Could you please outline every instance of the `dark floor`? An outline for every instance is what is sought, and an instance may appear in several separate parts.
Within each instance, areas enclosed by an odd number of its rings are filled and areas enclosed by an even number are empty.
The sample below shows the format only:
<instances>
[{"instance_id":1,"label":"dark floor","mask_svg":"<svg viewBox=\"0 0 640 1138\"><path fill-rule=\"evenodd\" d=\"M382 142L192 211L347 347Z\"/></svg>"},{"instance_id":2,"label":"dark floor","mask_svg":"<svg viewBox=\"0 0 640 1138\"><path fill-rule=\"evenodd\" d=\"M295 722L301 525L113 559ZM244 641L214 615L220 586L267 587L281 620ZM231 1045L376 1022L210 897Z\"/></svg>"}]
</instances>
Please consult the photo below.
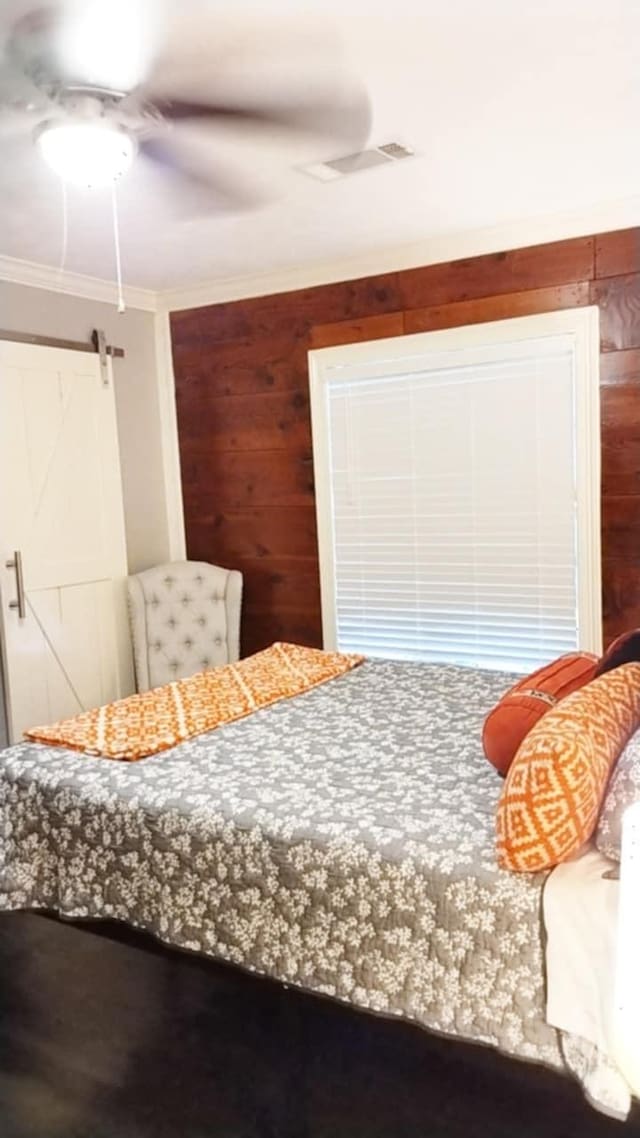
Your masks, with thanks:
<instances>
[{"instance_id":1,"label":"dark floor","mask_svg":"<svg viewBox=\"0 0 640 1138\"><path fill-rule=\"evenodd\" d=\"M0 1138L441 1138L617 1138L640 1135L640 1117L624 1125L604 1119L585 1104L577 1085L546 1070L502 1059L488 1050L436 1039L420 1029L358 1013L203 960L153 947L137 947L33 915L0 915Z\"/></svg>"}]
</instances>

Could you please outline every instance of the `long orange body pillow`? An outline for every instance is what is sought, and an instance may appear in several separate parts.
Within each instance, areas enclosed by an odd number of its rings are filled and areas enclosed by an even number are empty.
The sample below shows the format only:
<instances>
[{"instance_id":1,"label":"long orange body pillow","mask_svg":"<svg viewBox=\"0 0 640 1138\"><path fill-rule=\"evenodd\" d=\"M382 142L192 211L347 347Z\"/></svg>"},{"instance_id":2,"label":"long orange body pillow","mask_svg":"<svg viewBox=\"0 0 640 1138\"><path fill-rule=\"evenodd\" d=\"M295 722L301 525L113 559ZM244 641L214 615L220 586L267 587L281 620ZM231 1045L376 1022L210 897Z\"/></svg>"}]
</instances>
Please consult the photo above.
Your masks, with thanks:
<instances>
[{"instance_id":1,"label":"long orange body pillow","mask_svg":"<svg viewBox=\"0 0 640 1138\"><path fill-rule=\"evenodd\" d=\"M498 863L504 868L522 872L533 872L550 868L576 854L594 832L610 772L630 737L640 727L640 663L628 663L608 672L566 698L535 725L520 747L508 773L499 803L496 822Z\"/></svg>"},{"instance_id":2,"label":"long orange body pillow","mask_svg":"<svg viewBox=\"0 0 640 1138\"><path fill-rule=\"evenodd\" d=\"M511 687L486 717L483 728L483 746L486 758L505 776L521 743L538 720L562 699L586 684L593 678L599 662L597 657L591 653L577 652L564 655L527 676Z\"/></svg>"}]
</instances>

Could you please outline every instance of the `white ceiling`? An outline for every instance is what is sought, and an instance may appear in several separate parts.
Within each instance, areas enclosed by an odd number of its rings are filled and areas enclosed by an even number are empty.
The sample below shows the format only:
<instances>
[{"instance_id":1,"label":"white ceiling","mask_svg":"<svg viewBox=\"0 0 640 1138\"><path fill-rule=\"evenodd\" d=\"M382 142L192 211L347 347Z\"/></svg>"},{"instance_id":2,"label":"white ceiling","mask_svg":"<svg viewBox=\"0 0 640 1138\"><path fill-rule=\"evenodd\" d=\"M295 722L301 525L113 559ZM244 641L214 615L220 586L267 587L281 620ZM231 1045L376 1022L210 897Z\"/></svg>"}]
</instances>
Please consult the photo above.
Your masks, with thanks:
<instances>
[{"instance_id":1,"label":"white ceiling","mask_svg":"<svg viewBox=\"0 0 640 1138\"><path fill-rule=\"evenodd\" d=\"M253 135L235 139L219 129L200 136L210 159L223 162L272 192L273 200L255 212L194 217L154 171L136 165L120 186L123 269L127 283L158 291L356 258L405 244L547 216L600 209L606 204L640 199L640 6L637 0L450 0L308 0L296 4L316 36L321 19L338 32L351 68L364 80L373 104L372 145L399 139L414 148L418 157L322 185L294 169L299 163L338 156L321 144L294 147ZM57 266L62 240L61 186L42 164L27 135L20 141L0 137L0 255ZM68 269L112 280L114 259L109 196L101 191L69 193ZM242 0L216 0L241 37L249 19ZM291 18L288 0L262 0L262 20ZM182 0L182 10L196 11L196 0ZM2 0L3 23L12 0ZM252 40L254 51L261 51L259 35Z\"/></svg>"}]
</instances>

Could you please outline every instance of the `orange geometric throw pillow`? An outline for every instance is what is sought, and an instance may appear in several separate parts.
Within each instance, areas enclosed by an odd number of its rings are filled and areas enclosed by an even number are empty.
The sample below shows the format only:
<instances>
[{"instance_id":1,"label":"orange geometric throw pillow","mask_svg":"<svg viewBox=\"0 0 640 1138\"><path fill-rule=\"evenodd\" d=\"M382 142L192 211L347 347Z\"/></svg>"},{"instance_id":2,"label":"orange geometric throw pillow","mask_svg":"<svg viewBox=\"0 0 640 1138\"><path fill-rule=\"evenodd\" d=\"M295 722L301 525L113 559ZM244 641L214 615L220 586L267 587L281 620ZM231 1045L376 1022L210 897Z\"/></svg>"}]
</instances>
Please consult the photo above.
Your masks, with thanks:
<instances>
[{"instance_id":1,"label":"orange geometric throw pillow","mask_svg":"<svg viewBox=\"0 0 640 1138\"><path fill-rule=\"evenodd\" d=\"M556 707L549 710L524 739L509 770L499 803L496 823L498 862L501 867L518 872L533 872L550 868L574 855L594 832L610 772L630 737L640 727L640 663L628 663L608 672L567 697Z\"/></svg>"},{"instance_id":2,"label":"orange geometric throw pillow","mask_svg":"<svg viewBox=\"0 0 640 1138\"><path fill-rule=\"evenodd\" d=\"M582 652L565 654L520 680L503 695L498 703L488 714L484 722L482 738L485 756L502 775L506 775L521 743L538 720L567 696L593 679L599 662L595 655Z\"/></svg>"}]
</instances>

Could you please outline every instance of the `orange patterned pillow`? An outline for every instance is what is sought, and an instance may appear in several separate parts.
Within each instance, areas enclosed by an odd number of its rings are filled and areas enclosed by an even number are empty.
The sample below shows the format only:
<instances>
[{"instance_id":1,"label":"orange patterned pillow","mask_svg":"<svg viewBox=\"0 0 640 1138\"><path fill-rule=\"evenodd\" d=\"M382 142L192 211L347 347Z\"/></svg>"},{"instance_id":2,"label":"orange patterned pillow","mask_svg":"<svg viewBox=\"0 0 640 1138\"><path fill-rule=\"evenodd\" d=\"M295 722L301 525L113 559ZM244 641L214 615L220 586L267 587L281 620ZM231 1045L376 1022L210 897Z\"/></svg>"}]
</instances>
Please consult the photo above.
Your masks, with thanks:
<instances>
[{"instance_id":1,"label":"orange patterned pillow","mask_svg":"<svg viewBox=\"0 0 640 1138\"><path fill-rule=\"evenodd\" d=\"M550 868L574 855L593 833L611 769L631 736L640 727L640 663L628 663L608 672L567 697L540 720L523 741L509 770L498 806L497 823L497 850L499 866L515 871L532 872Z\"/></svg>"}]
</instances>

